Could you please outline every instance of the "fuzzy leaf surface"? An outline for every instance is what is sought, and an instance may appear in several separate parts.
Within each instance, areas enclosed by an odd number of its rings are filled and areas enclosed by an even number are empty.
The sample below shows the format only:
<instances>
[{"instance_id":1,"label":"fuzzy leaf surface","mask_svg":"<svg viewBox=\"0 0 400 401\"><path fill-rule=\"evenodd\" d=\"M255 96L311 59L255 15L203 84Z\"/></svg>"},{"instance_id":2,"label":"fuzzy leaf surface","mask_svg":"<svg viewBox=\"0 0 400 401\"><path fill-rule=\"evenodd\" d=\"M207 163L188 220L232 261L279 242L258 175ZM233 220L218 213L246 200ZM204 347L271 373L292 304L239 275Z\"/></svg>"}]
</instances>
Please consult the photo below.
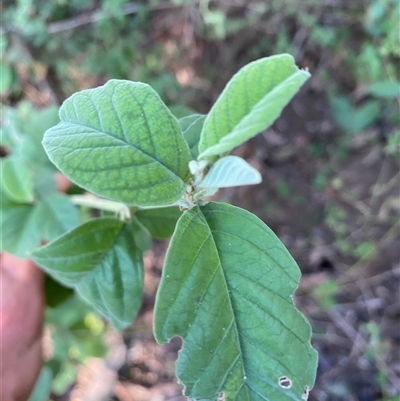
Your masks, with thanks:
<instances>
[{"instance_id":1,"label":"fuzzy leaf surface","mask_svg":"<svg viewBox=\"0 0 400 401\"><path fill-rule=\"evenodd\" d=\"M157 341L163 343L177 334L184 340L176 365L178 379L185 385L185 395L196 400L215 401L222 392L226 401L301 401L307 385L311 390L314 382L318 355L310 344L311 327L293 304L292 295L298 284L300 272L296 264L284 246L270 229L254 215L242 209L225 204L210 202L206 206L185 212L179 220L169 248L155 306L154 331ZM285 388L278 384L285 377L291 380L291 388Z\"/></svg>"},{"instance_id":2,"label":"fuzzy leaf surface","mask_svg":"<svg viewBox=\"0 0 400 401\"><path fill-rule=\"evenodd\" d=\"M43 144L52 162L70 179L84 188L100 196L130 205L147 206L155 206L174 203L184 193L186 180L189 176L188 163L190 159L190 153L177 121L153 89L149 86L142 83L118 80L111 80L101 87L79 92L67 99L60 109L60 123L45 133Z\"/></svg>"},{"instance_id":3,"label":"fuzzy leaf surface","mask_svg":"<svg viewBox=\"0 0 400 401\"><path fill-rule=\"evenodd\" d=\"M184 117L179 120L179 124L185 139L190 149L192 159L197 159L199 152L198 147L201 134L204 122L206 116L199 114L194 114Z\"/></svg>"},{"instance_id":4,"label":"fuzzy leaf surface","mask_svg":"<svg viewBox=\"0 0 400 401\"><path fill-rule=\"evenodd\" d=\"M143 283L143 270L141 252L135 244L133 230L118 219L103 218L90 221L82 225L33 252L33 260L54 278L67 286L74 286L82 297L91 304L110 321L116 328L121 329L131 324L141 304Z\"/></svg>"},{"instance_id":5,"label":"fuzzy leaf surface","mask_svg":"<svg viewBox=\"0 0 400 401\"><path fill-rule=\"evenodd\" d=\"M205 119L199 145L199 159L206 159L226 154L236 147L267 128L277 119L284 108L310 75L307 71L299 70L295 64L293 57L287 54L282 54L261 59L248 64L232 77Z\"/></svg>"},{"instance_id":6,"label":"fuzzy leaf surface","mask_svg":"<svg viewBox=\"0 0 400 401\"><path fill-rule=\"evenodd\" d=\"M261 174L251 166L243 159L237 156L230 155L218 159L212 166L202 181L196 186L199 188L220 188L254 184L259 184L262 180Z\"/></svg>"},{"instance_id":7,"label":"fuzzy leaf surface","mask_svg":"<svg viewBox=\"0 0 400 401\"><path fill-rule=\"evenodd\" d=\"M152 237L162 239L170 238L174 231L177 222L182 213L177 206L172 207L160 208L140 210L135 213L135 216L140 223L148 230Z\"/></svg>"}]
</instances>

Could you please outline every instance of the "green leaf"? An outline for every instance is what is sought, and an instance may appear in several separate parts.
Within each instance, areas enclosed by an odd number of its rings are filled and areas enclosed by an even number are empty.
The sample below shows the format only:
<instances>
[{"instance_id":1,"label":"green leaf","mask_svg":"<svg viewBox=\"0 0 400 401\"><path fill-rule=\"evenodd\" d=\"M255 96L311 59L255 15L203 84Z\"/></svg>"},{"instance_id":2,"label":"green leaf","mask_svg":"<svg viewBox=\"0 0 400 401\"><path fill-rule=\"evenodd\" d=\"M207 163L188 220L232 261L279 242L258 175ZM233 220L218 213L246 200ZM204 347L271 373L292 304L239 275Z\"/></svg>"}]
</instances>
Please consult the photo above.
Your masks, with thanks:
<instances>
[{"instance_id":1,"label":"green leaf","mask_svg":"<svg viewBox=\"0 0 400 401\"><path fill-rule=\"evenodd\" d=\"M60 123L46 132L43 142L45 148L52 162L69 178L82 187L98 195L131 205L148 206L156 206L175 203L185 191L185 182L189 176L188 163L190 159L190 153L176 119L169 111L154 90L146 84L119 80L112 80L101 87L77 93L65 101L60 110Z\"/></svg>"},{"instance_id":2,"label":"green leaf","mask_svg":"<svg viewBox=\"0 0 400 401\"><path fill-rule=\"evenodd\" d=\"M177 334L183 338L183 346L177 362L177 376L185 386L185 395L198 400L215 401L223 392L225 401L258 401L262 400L285 401L302 400L302 395L313 387L317 362L317 354L310 344L310 327L303 316L294 306L292 296L298 285L300 272L296 264L282 243L264 223L247 211L230 205L210 202L200 209L196 208L184 213L180 219L169 248L155 306L154 331L157 341L162 343Z\"/></svg>"},{"instance_id":3,"label":"green leaf","mask_svg":"<svg viewBox=\"0 0 400 401\"><path fill-rule=\"evenodd\" d=\"M371 100L357 108L355 112L352 117L352 128L351 132L356 133L365 129L372 124L380 117L381 111L380 105L378 101Z\"/></svg>"},{"instance_id":4,"label":"green leaf","mask_svg":"<svg viewBox=\"0 0 400 401\"><path fill-rule=\"evenodd\" d=\"M237 156L229 155L217 160L212 166L202 181L196 186L199 188L219 188L255 184L261 183L262 179L260 173L252 167L244 160Z\"/></svg>"},{"instance_id":5,"label":"green leaf","mask_svg":"<svg viewBox=\"0 0 400 401\"><path fill-rule=\"evenodd\" d=\"M44 285L44 291L46 306L54 308L63 303L74 294L74 290L68 287L65 287L48 275L46 275Z\"/></svg>"},{"instance_id":6,"label":"green leaf","mask_svg":"<svg viewBox=\"0 0 400 401\"><path fill-rule=\"evenodd\" d=\"M334 119L339 127L345 131L353 131L353 122L352 117L355 113L355 110L349 99L343 96L330 94L329 96L329 100L332 110Z\"/></svg>"},{"instance_id":7,"label":"green leaf","mask_svg":"<svg viewBox=\"0 0 400 401\"><path fill-rule=\"evenodd\" d=\"M45 131L59 122L58 113L58 107L52 106L40 109L36 109L28 102L23 101L19 103L17 108L7 107L2 108L3 118L1 129L1 141L13 155L17 156L24 159L30 169L37 169L37 166L44 167L55 170L54 166L48 158L41 143Z\"/></svg>"},{"instance_id":8,"label":"green leaf","mask_svg":"<svg viewBox=\"0 0 400 401\"><path fill-rule=\"evenodd\" d=\"M265 129L277 119L284 108L310 75L307 71L301 70L296 67L293 57L287 54L282 54L257 60L245 66L231 79L210 111L205 120L199 146L199 159L205 159L215 156L223 155Z\"/></svg>"},{"instance_id":9,"label":"green leaf","mask_svg":"<svg viewBox=\"0 0 400 401\"><path fill-rule=\"evenodd\" d=\"M173 233L177 222L182 213L177 206L171 207L151 209L140 210L135 213L135 216L140 223L146 228L152 237L162 239L169 238Z\"/></svg>"},{"instance_id":10,"label":"green leaf","mask_svg":"<svg viewBox=\"0 0 400 401\"><path fill-rule=\"evenodd\" d=\"M67 196L60 194L53 194L41 200L34 205L22 204L16 203L11 200L3 193L0 193L1 201L0 226L2 235L1 246L1 250L9 252L19 257L27 257L32 250L40 245L41 239L51 240L60 235L73 228L79 224L79 215L76 207L71 204Z\"/></svg>"},{"instance_id":11,"label":"green leaf","mask_svg":"<svg viewBox=\"0 0 400 401\"><path fill-rule=\"evenodd\" d=\"M93 308L85 302L73 291L73 295L69 297L63 302L59 304L54 307L50 307L45 310L45 319L46 323L56 326L62 326L65 328L72 330L83 322L84 322L85 318L89 313L93 313ZM57 349L54 349L55 353L57 353ZM65 359L65 354L61 356Z\"/></svg>"},{"instance_id":12,"label":"green leaf","mask_svg":"<svg viewBox=\"0 0 400 401\"><path fill-rule=\"evenodd\" d=\"M65 301L53 307L46 308L45 315L45 322L52 327L51 334L51 338L53 345L53 351L51 360L46 363L51 367L55 378L61 373L62 367L59 362L63 362L72 360L74 364L83 363L88 356L100 357L104 357L106 353L107 349L103 341L103 336L105 333L105 325L101 318L95 313L92 308L81 299L74 291Z\"/></svg>"},{"instance_id":13,"label":"green leaf","mask_svg":"<svg viewBox=\"0 0 400 401\"><path fill-rule=\"evenodd\" d=\"M41 237L47 240L51 240L78 226L80 222L79 214L77 209L69 200L68 196L58 193L53 193L40 201L37 206L38 210L38 218L41 223Z\"/></svg>"},{"instance_id":14,"label":"green leaf","mask_svg":"<svg viewBox=\"0 0 400 401\"><path fill-rule=\"evenodd\" d=\"M40 244L40 234L37 207L32 205L22 204L13 202L6 197L4 193L0 193L1 203L0 223L1 235L0 247L1 251L5 251L13 254L21 258L27 257L28 253Z\"/></svg>"},{"instance_id":15,"label":"green leaf","mask_svg":"<svg viewBox=\"0 0 400 401\"><path fill-rule=\"evenodd\" d=\"M192 159L197 159L199 153L198 146L204 122L206 116L199 114L192 114L194 115L187 116L179 120L179 124L183 133L185 139L190 149Z\"/></svg>"},{"instance_id":16,"label":"green leaf","mask_svg":"<svg viewBox=\"0 0 400 401\"><path fill-rule=\"evenodd\" d=\"M35 191L39 199L46 197L53 194L57 191L57 187L55 175L55 171L43 166L37 165L34 171L33 179Z\"/></svg>"},{"instance_id":17,"label":"green leaf","mask_svg":"<svg viewBox=\"0 0 400 401\"><path fill-rule=\"evenodd\" d=\"M0 141L1 145L6 147L14 153L14 149L17 148L22 139L21 134L21 130L23 126L17 109L1 105L0 104L2 116L1 123Z\"/></svg>"},{"instance_id":18,"label":"green leaf","mask_svg":"<svg viewBox=\"0 0 400 401\"><path fill-rule=\"evenodd\" d=\"M36 250L32 254L33 260L54 278L66 286L74 286L81 296L90 303L111 322L116 328L121 329L131 324L141 304L143 281L143 270L140 250L136 247L132 230L120 220L105 218L90 221Z\"/></svg>"},{"instance_id":19,"label":"green leaf","mask_svg":"<svg viewBox=\"0 0 400 401\"><path fill-rule=\"evenodd\" d=\"M21 133L22 133L22 139L19 151L22 156L28 161L31 168L44 167L55 170L54 166L50 161L42 146L42 141L45 131L55 125L59 122L58 111L58 107L54 105L49 106L42 109L36 109L30 103L26 107L22 107L18 110L21 121L23 125Z\"/></svg>"},{"instance_id":20,"label":"green leaf","mask_svg":"<svg viewBox=\"0 0 400 401\"><path fill-rule=\"evenodd\" d=\"M9 156L3 160L1 165L2 171L2 183L4 191L8 198L18 203L31 203L34 199L34 193L32 177L23 160L20 159L13 156Z\"/></svg>"},{"instance_id":21,"label":"green leaf","mask_svg":"<svg viewBox=\"0 0 400 401\"><path fill-rule=\"evenodd\" d=\"M386 81L379 81L372 83L367 89L367 93L378 97L392 99L390 98L395 98L400 96L400 81L395 81L388 80Z\"/></svg>"},{"instance_id":22,"label":"green leaf","mask_svg":"<svg viewBox=\"0 0 400 401\"><path fill-rule=\"evenodd\" d=\"M355 109L347 97L336 95L330 95L329 99L332 109L334 118L337 124L341 129L350 134L354 134L366 128L377 120L380 114L380 106L378 101L374 100L368 101Z\"/></svg>"},{"instance_id":23,"label":"green leaf","mask_svg":"<svg viewBox=\"0 0 400 401\"><path fill-rule=\"evenodd\" d=\"M135 239L135 243L142 253L142 254L151 248L152 244L151 238L147 230L140 224L136 218L132 218L132 220L130 226L133 231Z\"/></svg>"}]
</instances>

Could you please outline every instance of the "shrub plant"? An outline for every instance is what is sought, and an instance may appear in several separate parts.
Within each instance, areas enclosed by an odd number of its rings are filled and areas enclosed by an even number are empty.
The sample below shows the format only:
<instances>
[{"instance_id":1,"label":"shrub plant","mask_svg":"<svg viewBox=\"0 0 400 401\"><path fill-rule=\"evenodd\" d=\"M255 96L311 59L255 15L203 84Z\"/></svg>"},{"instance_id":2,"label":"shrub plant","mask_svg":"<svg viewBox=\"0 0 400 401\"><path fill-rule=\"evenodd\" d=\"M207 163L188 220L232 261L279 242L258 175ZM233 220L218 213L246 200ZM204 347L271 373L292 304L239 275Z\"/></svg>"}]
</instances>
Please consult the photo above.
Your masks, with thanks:
<instances>
[{"instance_id":1,"label":"shrub plant","mask_svg":"<svg viewBox=\"0 0 400 401\"><path fill-rule=\"evenodd\" d=\"M177 120L150 86L139 82L112 80L101 87L76 93L65 101L60 110L60 122L45 133L43 143L50 160L71 180L96 196L74 196L74 202L117 213L91 219L33 251L32 257L46 272L66 286L72 287L119 330L131 324L141 304L143 284L143 229L159 239L172 235L156 299L154 315L154 336L161 344L176 335L184 340L176 365L177 377L184 386L184 394L192 399L237 401L256 400L306 400L315 380L317 354L310 344L310 325L294 305L292 297L300 278L299 268L281 242L263 222L246 210L221 202L207 201L219 188L260 183L261 175L243 159L228 154L235 148L271 125L309 76L308 72L297 68L291 56L284 54L256 60L243 68L230 80L207 116L193 115Z\"/></svg>"}]
</instances>

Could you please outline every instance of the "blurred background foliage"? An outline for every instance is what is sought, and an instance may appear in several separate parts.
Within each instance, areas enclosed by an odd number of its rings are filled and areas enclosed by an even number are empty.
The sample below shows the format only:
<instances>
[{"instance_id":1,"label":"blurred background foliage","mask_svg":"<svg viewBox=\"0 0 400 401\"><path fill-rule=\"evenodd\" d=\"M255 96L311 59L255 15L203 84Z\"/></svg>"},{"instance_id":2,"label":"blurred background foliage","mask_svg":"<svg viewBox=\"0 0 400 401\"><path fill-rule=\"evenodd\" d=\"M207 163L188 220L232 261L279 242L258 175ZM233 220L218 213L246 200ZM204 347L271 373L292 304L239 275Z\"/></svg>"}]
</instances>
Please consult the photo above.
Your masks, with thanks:
<instances>
[{"instance_id":1,"label":"blurred background foliage","mask_svg":"<svg viewBox=\"0 0 400 401\"><path fill-rule=\"evenodd\" d=\"M303 271L303 278L295 300L313 325L313 343L321 354L316 386L309 400L350 401L397 400L400 393L400 316L399 297L400 271L399 248L400 176L400 2L396 0L219 0L155 0L130 2L126 0L4 0L1 6L0 62L2 122L1 157L22 155L34 180L46 179L53 171L39 145L42 133L57 119L56 107L77 90L99 86L111 78L141 81L151 84L177 116L181 117L193 111L206 113L230 77L243 65L257 58L283 52L293 54L299 66L310 69L312 78L274 126L235 151L261 170L264 180L259 186L222 191L220 198L250 209L270 225L289 248ZM48 346L47 361L31 401L47 399L180 400L180 388L174 383L173 360L178 346L173 344L161 351L151 338L151 315L165 244L156 240L145 258L147 279L144 303L136 323L123 334L125 357L112 364L105 344L112 350L118 348L111 329L81 301L53 282L48 283L45 341ZM105 357L106 363L91 369L102 373L106 364L115 374L104 394L91 399L76 375L77 367L89 357ZM21 135L28 139L20 146ZM54 294L65 295L54 300Z\"/></svg>"}]
</instances>

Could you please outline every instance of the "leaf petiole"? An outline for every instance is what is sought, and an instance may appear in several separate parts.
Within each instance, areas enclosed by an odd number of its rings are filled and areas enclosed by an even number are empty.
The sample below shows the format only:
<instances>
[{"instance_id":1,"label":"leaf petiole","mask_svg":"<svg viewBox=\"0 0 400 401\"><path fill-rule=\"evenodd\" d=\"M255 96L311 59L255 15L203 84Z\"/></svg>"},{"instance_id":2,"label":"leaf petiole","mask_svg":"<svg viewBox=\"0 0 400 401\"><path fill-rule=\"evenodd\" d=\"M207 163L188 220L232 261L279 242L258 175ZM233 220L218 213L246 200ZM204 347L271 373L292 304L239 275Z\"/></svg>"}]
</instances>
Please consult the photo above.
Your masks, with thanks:
<instances>
[{"instance_id":1,"label":"leaf petiole","mask_svg":"<svg viewBox=\"0 0 400 401\"><path fill-rule=\"evenodd\" d=\"M95 209L106 211L113 212L117 215L123 220L131 220L131 212L128 206L121 203L106 199L105 199L90 195L71 195L70 199L72 203L78 206L83 206Z\"/></svg>"}]
</instances>

